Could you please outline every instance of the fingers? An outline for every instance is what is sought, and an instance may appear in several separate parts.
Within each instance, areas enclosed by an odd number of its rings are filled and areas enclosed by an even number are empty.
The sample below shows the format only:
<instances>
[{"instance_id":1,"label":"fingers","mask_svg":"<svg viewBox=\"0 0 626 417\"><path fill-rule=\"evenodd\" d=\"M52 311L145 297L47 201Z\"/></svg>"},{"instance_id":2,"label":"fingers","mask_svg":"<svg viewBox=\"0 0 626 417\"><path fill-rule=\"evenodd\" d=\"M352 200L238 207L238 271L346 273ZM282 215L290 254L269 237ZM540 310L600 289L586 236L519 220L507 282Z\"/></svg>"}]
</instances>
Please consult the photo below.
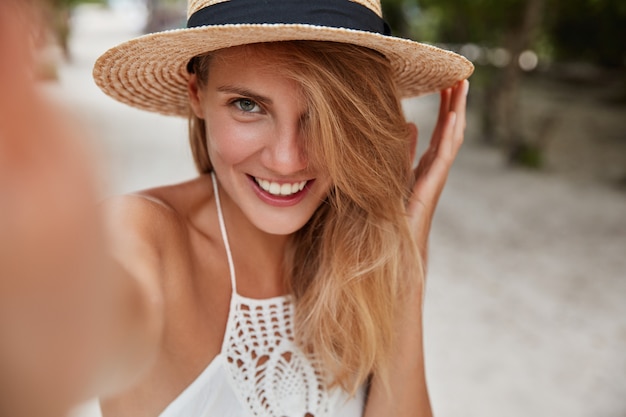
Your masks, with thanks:
<instances>
[{"instance_id":1,"label":"fingers","mask_svg":"<svg viewBox=\"0 0 626 417\"><path fill-rule=\"evenodd\" d=\"M468 80L463 80L454 86L451 91L446 114L446 119L445 124L442 130L438 152L438 156L442 157L447 161L451 163L456 156L460 147L463 142L466 123L466 100L469 84Z\"/></svg>"},{"instance_id":2,"label":"fingers","mask_svg":"<svg viewBox=\"0 0 626 417\"><path fill-rule=\"evenodd\" d=\"M438 155L440 150L443 152L442 156L450 154L454 157L462 142L466 121L465 115L466 99L469 84L467 79L459 82L452 87L441 91L440 96L440 103L438 117L431 141L431 147ZM457 123L452 131L445 130L450 120L450 113L457 113ZM441 150L442 141L447 144Z\"/></svg>"},{"instance_id":3,"label":"fingers","mask_svg":"<svg viewBox=\"0 0 626 417\"><path fill-rule=\"evenodd\" d=\"M438 140L441 136L441 131L446 121L446 116L450 109L450 102L452 91L451 87L447 89L442 90L440 94L440 103L438 117L435 129L433 133L433 140Z\"/></svg>"},{"instance_id":4,"label":"fingers","mask_svg":"<svg viewBox=\"0 0 626 417\"><path fill-rule=\"evenodd\" d=\"M469 85L468 81L461 81L451 88L442 91L439 115L436 128L429 148L421 158L415 173L415 182L413 192L413 198L420 201L424 205L434 211L439 195L446 181L448 173L453 162L463 141L466 118L466 97Z\"/></svg>"},{"instance_id":5,"label":"fingers","mask_svg":"<svg viewBox=\"0 0 626 417\"><path fill-rule=\"evenodd\" d=\"M469 83L467 80L463 80L456 88L456 96L454 101L452 110L458 115L457 121L454 132L454 138L453 136L457 151L463 140L466 124L466 114L467 96L469 89Z\"/></svg>"}]
</instances>

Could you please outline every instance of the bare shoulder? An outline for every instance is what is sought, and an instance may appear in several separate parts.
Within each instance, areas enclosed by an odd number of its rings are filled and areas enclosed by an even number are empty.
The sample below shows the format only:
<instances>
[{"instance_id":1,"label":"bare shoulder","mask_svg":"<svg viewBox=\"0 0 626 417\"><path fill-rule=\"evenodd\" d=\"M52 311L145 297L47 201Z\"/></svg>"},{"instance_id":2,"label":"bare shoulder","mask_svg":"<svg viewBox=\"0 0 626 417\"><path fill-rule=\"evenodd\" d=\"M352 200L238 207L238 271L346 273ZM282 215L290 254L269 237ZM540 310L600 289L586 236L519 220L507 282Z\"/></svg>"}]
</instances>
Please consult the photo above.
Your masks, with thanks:
<instances>
[{"instance_id":1,"label":"bare shoulder","mask_svg":"<svg viewBox=\"0 0 626 417\"><path fill-rule=\"evenodd\" d=\"M177 232L180 232L180 218L173 208L161 201L148 195L136 194L127 194L108 198L102 203L106 232L114 254L118 253L122 250L128 250L131 245L149 246L156 251L160 251L159 237L167 235L171 238L176 236Z\"/></svg>"},{"instance_id":2,"label":"bare shoulder","mask_svg":"<svg viewBox=\"0 0 626 417\"><path fill-rule=\"evenodd\" d=\"M212 195L211 188L206 186L206 176L183 183L150 189L130 194L111 197L103 202L105 225L112 255L128 269L134 269L133 265L139 263L156 268L160 266L169 258L173 257L187 246L190 220L194 215L194 211L205 205Z\"/></svg>"}]
</instances>

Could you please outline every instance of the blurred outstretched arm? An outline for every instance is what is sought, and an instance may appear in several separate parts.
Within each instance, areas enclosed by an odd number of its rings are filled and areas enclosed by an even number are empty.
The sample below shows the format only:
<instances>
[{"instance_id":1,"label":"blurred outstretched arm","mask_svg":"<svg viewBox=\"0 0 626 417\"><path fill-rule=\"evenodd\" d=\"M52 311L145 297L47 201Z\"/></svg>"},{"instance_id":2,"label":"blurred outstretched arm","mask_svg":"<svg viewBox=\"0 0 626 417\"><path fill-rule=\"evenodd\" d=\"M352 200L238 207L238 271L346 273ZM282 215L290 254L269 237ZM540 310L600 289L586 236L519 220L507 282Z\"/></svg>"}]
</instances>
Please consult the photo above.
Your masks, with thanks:
<instances>
[{"instance_id":1,"label":"blurred outstretched arm","mask_svg":"<svg viewBox=\"0 0 626 417\"><path fill-rule=\"evenodd\" d=\"M136 257L144 261L132 263L124 262L113 248L125 244L125 256L130 257L146 248L132 232L123 240L112 238L106 228L106 219L97 203L96 175L82 135L61 110L38 91L33 75L33 55L31 36L37 27L35 10L29 10L29 3L22 0L3 0L0 4L0 186L0 414L15 417L40 415L61 416L75 403L104 390L114 390L128 384L147 368L158 351L162 322L162 307L154 257Z\"/></svg>"}]
</instances>

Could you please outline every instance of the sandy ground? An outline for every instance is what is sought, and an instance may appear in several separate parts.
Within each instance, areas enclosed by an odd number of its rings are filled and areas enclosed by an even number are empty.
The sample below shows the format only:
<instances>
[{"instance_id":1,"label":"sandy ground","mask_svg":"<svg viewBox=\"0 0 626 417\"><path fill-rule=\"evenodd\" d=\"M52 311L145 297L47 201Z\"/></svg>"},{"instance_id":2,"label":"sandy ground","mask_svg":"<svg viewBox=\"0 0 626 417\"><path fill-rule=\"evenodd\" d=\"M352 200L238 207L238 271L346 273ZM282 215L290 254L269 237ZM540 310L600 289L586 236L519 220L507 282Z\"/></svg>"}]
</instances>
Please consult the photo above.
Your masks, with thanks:
<instances>
[{"instance_id":1,"label":"sandy ground","mask_svg":"<svg viewBox=\"0 0 626 417\"><path fill-rule=\"evenodd\" d=\"M603 183L571 180L554 172L540 173L505 167L500 154L470 142L464 148L452 173L433 227L429 278L425 312L425 335L427 370L434 411L437 416L584 417L626 417L626 194ZM135 35L137 26L127 12L123 15L83 8L76 16L72 63L61 67L61 85L48 87L56 94L61 93L71 109L92 133L101 164L107 193L120 193L190 178L195 174L187 147L185 122L131 109L102 95L89 76L94 59L106 48ZM419 124L423 139L428 137L436 113L437 97L427 97L406 103L408 117ZM93 403L77 411L76 417L98 416L97 406Z\"/></svg>"}]
</instances>

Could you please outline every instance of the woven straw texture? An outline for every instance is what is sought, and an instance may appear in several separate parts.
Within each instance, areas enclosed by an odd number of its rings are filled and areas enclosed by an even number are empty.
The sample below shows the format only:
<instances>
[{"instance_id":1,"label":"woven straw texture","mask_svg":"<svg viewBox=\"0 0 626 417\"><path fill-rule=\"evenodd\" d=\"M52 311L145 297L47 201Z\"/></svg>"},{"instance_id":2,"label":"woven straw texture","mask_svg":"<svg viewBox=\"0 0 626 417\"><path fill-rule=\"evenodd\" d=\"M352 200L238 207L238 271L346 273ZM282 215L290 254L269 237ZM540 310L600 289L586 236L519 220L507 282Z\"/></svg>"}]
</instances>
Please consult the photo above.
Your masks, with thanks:
<instances>
[{"instance_id":1,"label":"woven straw texture","mask_svg":"<svg viewBox=\"0 0 626 417\"><path fill-rule=\"evenodd\" d=\"M299 24L240 24L234 25L207 26L189 29L179 29L146 35L121 44L107 51L96 62L93 73L96 84L108 95L119 101L138 108L167 115L188 116L187 82L189 75L185 67L192 57L219 49L253 43L295 40L333 41L353 44L379 51L389 59L394 70L396 81L402 97L411 97L439 91L469 77L473 71L473 65L460 55L428 45L404 39L372 33L340 28L333 28ZM229 0L189 0L189 14L207 6ZM370 0L355 1L369 8L380 16L380 1Z\"/></svg>"}]
</instances>

